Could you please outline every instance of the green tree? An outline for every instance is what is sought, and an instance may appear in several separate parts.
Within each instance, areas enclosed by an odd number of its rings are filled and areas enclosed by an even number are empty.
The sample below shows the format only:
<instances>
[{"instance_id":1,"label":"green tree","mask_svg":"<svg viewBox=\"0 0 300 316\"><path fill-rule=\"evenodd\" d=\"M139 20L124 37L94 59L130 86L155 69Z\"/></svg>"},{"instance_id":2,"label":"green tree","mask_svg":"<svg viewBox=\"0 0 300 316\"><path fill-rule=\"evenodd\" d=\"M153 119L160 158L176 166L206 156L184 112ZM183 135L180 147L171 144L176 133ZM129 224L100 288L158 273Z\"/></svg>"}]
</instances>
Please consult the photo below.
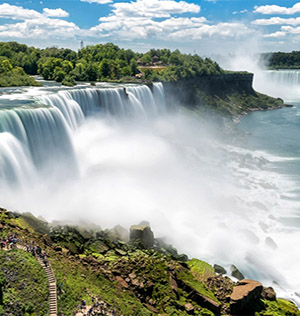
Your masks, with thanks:
<instances>
[{"instance_id":1,"label":"green tree","mask_svg":"<svg viewBox=\"0 0 300 316\"><path fill-rule=\"evenodd\" d=\"M10 62L9 60L4 57L0 57L0 73L2 74L10 72L13 68L13 67Z\"/></svg>"},{"instance_id":2,"label":"green tree","mask_svg":"<svg viewBox=\"0 0 300 316\"><path fill-rule=\"evenodd\" d=\"M110 66L109 62L106 58L104 59L103 59L99 66L99 77L100 79L104 79L109 78L110 72Z\"/></svg>"}]
</instances>

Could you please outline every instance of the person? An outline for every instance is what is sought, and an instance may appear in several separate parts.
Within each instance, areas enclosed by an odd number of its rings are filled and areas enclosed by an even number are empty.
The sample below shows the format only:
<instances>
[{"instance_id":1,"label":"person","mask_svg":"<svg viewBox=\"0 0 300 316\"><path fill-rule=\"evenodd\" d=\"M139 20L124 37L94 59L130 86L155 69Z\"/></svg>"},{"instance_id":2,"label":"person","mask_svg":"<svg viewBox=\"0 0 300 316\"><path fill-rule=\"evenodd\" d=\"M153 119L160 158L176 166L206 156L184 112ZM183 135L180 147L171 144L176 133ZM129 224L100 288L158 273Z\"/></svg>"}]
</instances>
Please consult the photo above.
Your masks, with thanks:
<instances>
[{"instance_id":1,"label":"person","mask_svg":"<svg viewBox=\"0 0 300 316\"><path fill-rule=\"evenodd\" d=\"M43 262L46 268L48 265L48 260L46 254L44 254Z\"/></svg>"},{"instance_id":2,"label":"person","mask_svg":"<svg viewBox=\"0 0 300 316\"><path fill-rule=\"evenodd\" d=\"M5 239L4 238L1 242L1 249L4 249L6 246L7 240Z\"/></svg>"}]
</instances>

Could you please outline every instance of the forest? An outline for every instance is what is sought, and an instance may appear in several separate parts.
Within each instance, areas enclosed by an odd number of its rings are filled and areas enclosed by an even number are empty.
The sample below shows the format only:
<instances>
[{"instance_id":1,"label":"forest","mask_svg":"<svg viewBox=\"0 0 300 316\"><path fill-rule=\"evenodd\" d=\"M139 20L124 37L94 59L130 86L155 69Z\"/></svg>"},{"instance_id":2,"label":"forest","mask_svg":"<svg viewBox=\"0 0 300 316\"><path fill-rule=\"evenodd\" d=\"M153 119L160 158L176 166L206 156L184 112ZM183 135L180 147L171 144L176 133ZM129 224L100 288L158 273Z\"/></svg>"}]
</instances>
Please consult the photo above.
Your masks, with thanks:
<instances>
[{"instance_id":1,"label":"forest","mask_svg":"<svg viewBox=\"0 0 300 316\"><path fill-rule=\"evenodd\" d=\"M111 43L87 46L76 52L70 49L53 47L41 49L14 42L0 42L0 75L7 80L0 80L0 86L18 85L20 77L27 78L29 85L33 79L26 75L40 75L46 80L54 80L65 85L75 85L77 81L117 81L121 80L126 81L138 80L142 79L156 81L173 81L193 79L197 77L220 74L224 72L217 63L208 58L202 58L197 55L182 54L179 50L171 51L168 49L152 49L146 53L136 53L129 49L123 49Z\"/></svg>"},{"instance_id":2,"label":"forest","mask_svg":"<svg viewBox=\"0 0 300 316\"><path fill-rule=\"evenodd\" d=\"M300 69L300 51L294 51L287 53L283 52L265 53L261 55L261 59L262 63L268 67L270 69Z\"/></svg>"}]
</instances>

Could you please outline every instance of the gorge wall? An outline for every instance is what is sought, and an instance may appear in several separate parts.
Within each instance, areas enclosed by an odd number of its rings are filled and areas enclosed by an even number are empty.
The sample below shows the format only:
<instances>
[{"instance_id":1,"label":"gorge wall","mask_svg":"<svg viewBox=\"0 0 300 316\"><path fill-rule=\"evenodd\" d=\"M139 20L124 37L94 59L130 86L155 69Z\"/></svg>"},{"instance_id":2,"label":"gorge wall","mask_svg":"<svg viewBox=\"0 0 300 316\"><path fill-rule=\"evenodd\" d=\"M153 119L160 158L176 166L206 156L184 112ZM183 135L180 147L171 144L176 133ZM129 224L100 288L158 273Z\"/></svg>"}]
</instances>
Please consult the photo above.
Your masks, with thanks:
<instances>
[{"instance_id":1,"label":"gorge wall","mask_svg":"<svg viewBox=\"0 0 300 316\"><path fill-rule=\"evenodd\" d=\"M225 74L200 77L196 79L184 81L170 82L165 82L164 86L166 98L168 104L180 104L192 109L199 108L209 108L216 111L231 117L236 117L254 110L264 110L284 107L285 106L282 100L273 98L259 93L254 90L252 86L253 82L253 73L226 73Z\"/></svg>"}]
</instances>

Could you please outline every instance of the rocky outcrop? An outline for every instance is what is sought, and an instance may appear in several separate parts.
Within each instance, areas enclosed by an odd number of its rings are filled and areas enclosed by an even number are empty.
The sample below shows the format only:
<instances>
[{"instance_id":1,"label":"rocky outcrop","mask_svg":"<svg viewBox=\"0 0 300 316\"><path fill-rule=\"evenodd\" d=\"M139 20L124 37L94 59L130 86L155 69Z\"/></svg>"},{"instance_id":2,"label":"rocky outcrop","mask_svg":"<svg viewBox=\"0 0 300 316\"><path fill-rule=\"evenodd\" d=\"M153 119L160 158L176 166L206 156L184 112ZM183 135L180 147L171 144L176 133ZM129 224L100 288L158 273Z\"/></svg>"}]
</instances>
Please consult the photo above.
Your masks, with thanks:
<instances>
[{"instance_id":1,"label":"rocky outcrop","mask_svg":"<svg viewBox=\"0 0 300 316\"><path fill-rule=\"evenodd\" d=\"M192 80L181 81L173 82L168 82L164 83L164 87L167 100L171 101L171 103L177 103L184 104L190 106L196 105L199 100L199 95L197 95L196 90L200 88L205 94L216 96L223 97L230 93L235 92L254 93L252 86L253 74L249 73L229 73L227 74L216 75L210 76L205 76Z\"/></svg>"},{"instance_id":2,"label":"rocky outcrop","mask_svg":"<svg viewBox=\"0 0 300 316\"><path fill-rule=\"evenodd\" d=\"M260 282L252 280L245 279L238 282L236 286L233 289L233 291L230 297L230 313L233 315L254 315L256 305L259 301L263 288L262 284Z\"/></svg>"},{"instance_id":3,"label":"rocky outcrop","mask_svg":"<svg viewBox=\"0 0 300 316\"><path fill-rule=\"evenodd\" d=\"M150 227L145 225L134 225L130 227L130 241L139 243L143 248L148 249L152 248L154 244L154 236L152 231Z\"/></svg>"},{"instance_id":4,"label":"rocky outcrop","mask_svg":"<svg viewBox=\"0 0 300 316\"><path fill-rule=\"evenodd\" d=\"M262 294L262 298L270 301L276 301L276 294L273 288L271 287L266 287L268 288L263 288Z\"/></svg>"},{"instance_id":5,"label":"rocky outcrop","mask_svg":"<svg viewBox=\"0 0 300 316\"><path fill-rule=\"evenodd\" d=\"M245 278L244 276L235 265L232 265L231 268L231 275L237 279L240 280L246 279Z\"/></svg>"},{"instance_id":6,"label":"rocky outcrop","mask_svg":"<svg viewBox=\"0 0 300 316\"><path fill-rule=\"evenodd\" d=\"M259 93L252 88L253 74L245 72L246 73L226 73L218 75L206 76L200 77L196 79L172 82L164 82L165 95L168 106L177 105L181 105L190 109L194 109L207 108L221 115L221 117L228 116L235 119L251 111L258 110L276 109L288 106L284 104L283 100L270 97Z\"/></svg>"}]
</instances>

